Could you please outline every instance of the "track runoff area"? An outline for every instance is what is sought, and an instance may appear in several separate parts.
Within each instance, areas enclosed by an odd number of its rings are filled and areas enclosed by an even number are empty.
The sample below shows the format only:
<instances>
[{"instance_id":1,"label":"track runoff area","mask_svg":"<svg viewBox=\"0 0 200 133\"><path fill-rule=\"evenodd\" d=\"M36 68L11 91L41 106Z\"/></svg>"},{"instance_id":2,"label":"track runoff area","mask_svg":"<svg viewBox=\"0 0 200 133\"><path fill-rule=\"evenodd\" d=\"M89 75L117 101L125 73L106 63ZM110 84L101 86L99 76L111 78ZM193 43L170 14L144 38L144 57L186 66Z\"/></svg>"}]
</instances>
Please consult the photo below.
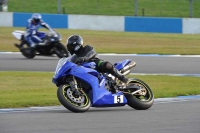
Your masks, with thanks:
<instances>
[{"instance_id":1,"label":"track runoff area","mask_svg":"<svg viewBox=\"0 0 200 133\"><path fill-rule=\"evenodd\" d=\"M58 110L62 110L66 109L62 106L46 106L44 107L36 107L20 108L16 108L0 109L0 113L6 113L19 112L23 112L40 111L47 111ZM200 102L200 95L193 95L189 96L180 96L172 98L158 98L154 100L154 104L160 104L176 102L193 101L199 100ZM195 57L200 58L200 55L168 55L150 54L121 54L110 53L106 54L100 54L98 55L113 56L144 56L159 57L157 56L164 57ZM132 75L161 75L178 76L191 76L200 77L200 74L164 74L166 73L160 74L161 73L157 74L137 73L129 73ZM19 52L0 52L0 54L22 54Z\"/></svg>"}]
</instances>

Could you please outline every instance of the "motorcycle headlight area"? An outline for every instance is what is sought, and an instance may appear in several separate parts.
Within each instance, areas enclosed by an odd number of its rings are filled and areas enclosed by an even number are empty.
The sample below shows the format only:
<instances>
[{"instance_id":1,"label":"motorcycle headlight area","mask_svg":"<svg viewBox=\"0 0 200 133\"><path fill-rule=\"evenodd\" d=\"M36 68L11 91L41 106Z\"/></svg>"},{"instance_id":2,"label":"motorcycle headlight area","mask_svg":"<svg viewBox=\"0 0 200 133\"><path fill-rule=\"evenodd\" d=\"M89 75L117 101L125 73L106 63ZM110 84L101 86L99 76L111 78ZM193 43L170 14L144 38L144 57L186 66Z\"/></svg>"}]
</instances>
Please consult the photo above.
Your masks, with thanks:
<instances>
[{"instance_id":1,"label":"motorcycle headlight area","mask_svg":"<svg viewBox=\"0 0 200 133\"><path fill-rule=\"evenodd\" d=\"M58 62L55 72L55 74L58 73L62 66L67 62L68 58L61 58Z\"/></svg>"},{"instance_id":2,"label":"motorcycle headlight area","mask_svg":"<svg viewBox=\"0 0 200 133\"><path fill-rule=\"evenodd\" d=\"M51 37L58 37L57 33L55 32L48 32L47 35Z\"/></svg>"},{"instance_id":3,"label":"motorcycle headlight area","mask_svg":"<svg viewBox=\"0 0 200 133\"><path fill-rule=\"evenodd\" d=\"M59 40L62 40L62 36L60 34L59 36Z\"/></svg>"}]
</instances>

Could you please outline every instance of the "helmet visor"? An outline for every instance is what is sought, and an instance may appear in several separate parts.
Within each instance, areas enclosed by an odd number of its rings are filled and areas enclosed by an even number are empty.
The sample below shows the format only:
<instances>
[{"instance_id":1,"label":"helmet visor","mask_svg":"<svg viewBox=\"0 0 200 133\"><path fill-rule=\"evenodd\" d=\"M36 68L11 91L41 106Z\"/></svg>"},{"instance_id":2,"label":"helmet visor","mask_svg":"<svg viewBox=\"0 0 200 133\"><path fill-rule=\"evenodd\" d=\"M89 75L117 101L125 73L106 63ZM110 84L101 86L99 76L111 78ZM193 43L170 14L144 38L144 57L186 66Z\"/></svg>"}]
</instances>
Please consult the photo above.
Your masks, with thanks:
<instances>
[{"instance_id":1,"label":"helmet visor","mask_svg":"<svg viewBox=\"0 0 200 133\"><path fill-rule=\"evenodd\" d=\"M35 22L38 23L40 22L40 19L34 19Z\"/></svg>"}]
</instances>

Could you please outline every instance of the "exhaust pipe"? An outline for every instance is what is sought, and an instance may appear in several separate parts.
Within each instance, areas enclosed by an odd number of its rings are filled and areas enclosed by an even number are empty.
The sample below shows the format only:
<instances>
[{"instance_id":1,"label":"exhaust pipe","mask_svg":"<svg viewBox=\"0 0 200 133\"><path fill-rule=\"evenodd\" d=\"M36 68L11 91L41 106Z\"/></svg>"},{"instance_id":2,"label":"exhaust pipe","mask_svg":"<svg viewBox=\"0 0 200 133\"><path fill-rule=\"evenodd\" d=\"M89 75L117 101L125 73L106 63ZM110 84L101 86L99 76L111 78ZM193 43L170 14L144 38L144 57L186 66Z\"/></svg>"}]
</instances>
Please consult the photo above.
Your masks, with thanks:
<instances>
[{"instance_id":1,"label":"exhaust pipe","mask_svg":"<svg viewBox=\"0 0 200 133\"><path fill-rule=\"evenodd\" d=\"M126 71L131 69L132 68L136 66L136 63L133 61L131 62L126 66L122 69L119 71L122 73L126 72Z\"/></svg>"},{"instance_id":2,"label":"exhaust pipe","mask_svg":"<svg viewBox=\"0 0 200 133\"><path fill-rule=\"evenodd\" d=\"M130 70L128 70L123 73L121 74L125 76L127 75L132 71Z\"/></svg>"}]
</instances>

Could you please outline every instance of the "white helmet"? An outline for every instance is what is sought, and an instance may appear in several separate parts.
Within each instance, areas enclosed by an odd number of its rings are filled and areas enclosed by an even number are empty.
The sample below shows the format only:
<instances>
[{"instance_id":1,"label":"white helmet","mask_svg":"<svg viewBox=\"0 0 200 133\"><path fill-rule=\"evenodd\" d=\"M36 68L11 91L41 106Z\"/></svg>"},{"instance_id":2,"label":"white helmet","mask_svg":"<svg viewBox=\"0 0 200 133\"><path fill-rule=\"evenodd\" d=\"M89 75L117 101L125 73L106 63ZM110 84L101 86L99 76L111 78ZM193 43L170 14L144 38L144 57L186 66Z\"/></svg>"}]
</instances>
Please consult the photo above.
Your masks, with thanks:
<instances>
[{"instance_id":1,"label":"white helmet","mask_svg":"<svg viewBox=\"0 0 200 133\"><path fill-rule=\"evenodd\" d=\"M32 16L32 20L37 24L38 23L42 20L42 16L40 14L36 13L35 12Z\"/></svg>"}]
</instances>

